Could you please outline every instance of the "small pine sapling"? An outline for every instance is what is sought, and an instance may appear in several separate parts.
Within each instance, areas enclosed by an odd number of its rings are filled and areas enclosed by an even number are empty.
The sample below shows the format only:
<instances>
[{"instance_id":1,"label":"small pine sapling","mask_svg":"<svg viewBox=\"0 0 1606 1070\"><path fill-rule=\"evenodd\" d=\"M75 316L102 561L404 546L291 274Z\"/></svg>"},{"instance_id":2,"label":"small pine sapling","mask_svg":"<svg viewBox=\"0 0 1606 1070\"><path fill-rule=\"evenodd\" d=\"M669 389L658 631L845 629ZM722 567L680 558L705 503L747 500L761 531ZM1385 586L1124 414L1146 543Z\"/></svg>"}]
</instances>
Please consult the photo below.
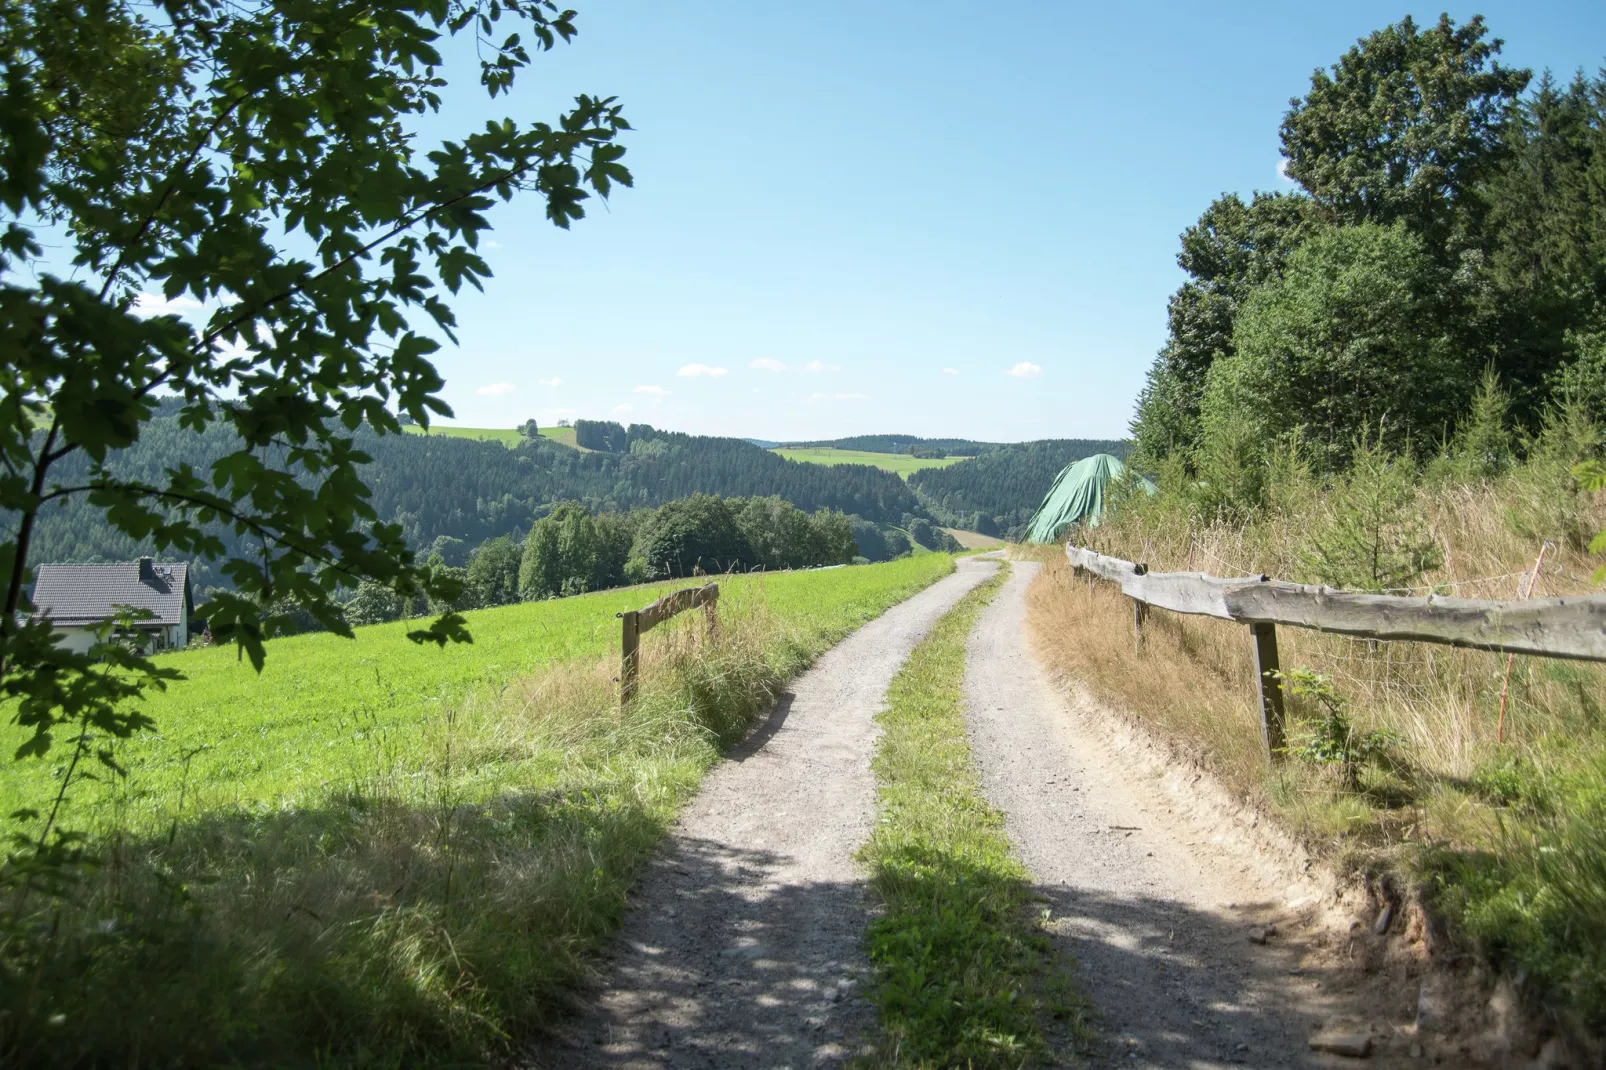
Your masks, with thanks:
<instances>
[{"instance_id":1,"label":"small pine sapling","mask_svg":"<svg viewBox=\"0 0 1606 1070\"><path fill-rule=\"evenodd\" d=\"M1380 443L1363 438L1357 444L1351 468L1328 495L1328 516L1313 535L1309 546L1301 555L1303 567L1320 582L1342 588L1374 592L1402 591L1416 584L1425 573L1441 566L1443 554L1417 502L1414 472L1409 461L1390 454Z\"/></svg>"}]
</instances>

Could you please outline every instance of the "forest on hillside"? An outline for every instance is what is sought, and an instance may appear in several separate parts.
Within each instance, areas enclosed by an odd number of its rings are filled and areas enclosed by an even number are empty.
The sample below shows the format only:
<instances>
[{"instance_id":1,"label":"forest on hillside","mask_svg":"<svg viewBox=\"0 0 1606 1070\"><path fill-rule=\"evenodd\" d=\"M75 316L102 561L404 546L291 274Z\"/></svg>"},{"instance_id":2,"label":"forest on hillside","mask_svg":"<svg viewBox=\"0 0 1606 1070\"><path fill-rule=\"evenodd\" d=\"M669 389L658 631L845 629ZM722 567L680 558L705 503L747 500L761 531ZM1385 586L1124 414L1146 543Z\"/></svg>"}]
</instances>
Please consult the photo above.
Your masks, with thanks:
<instances>
[{"instance_id":1,"label":"forest on hillside","mask_svg":"<svg viewBox=\"0 0 1606 1070\"><path fill-rule=\"evenodd\" d=\"M1189 277L1169 302L1169 337L1150 371L1132 428L1139 468L1201 476L1224 505L1255 503L1266 457L1293 441L1319 470L1342 470L1362 434L1420 459L1439 450L1467 426L1486 378L1501 392L1516 430L1531 435L1565 398L1597 421L1606 418L1606 75L1556 78L1502 65L1482 19L1420 27L1408 19L1366 38L1328 71L1315 72L1308 95L1294 102L1281 125L1281 146L1293 193L1223 194L1182 235L1178 262Z\"/></svg>"},{"instance_id":2,"label":"forest on hillside","mask_svg":"<svg viewBox=\"0 0 1606 1070\"><path fill-rule=\"evenodd\" d=\"M571 500L596 513L654 507L698 493L734 497L778 497L809 513L828 509L878 525L906 525L908 518L928 516L916 496L899 477L867 466L821 466L792 462L741 440L664 432L640 424L631 426L622 452L582 452L538 438L513 447L442 435L380 435L363 426L355 434L356 447L371 459L361 469L379 520L399 524L410 546L426 552L444 538L449 564L462 564L468 549L497 536L520 538L557 503ZM200 470L236 447L231 433L215 426L197 435L170 416L149 421L136 445L115 455L110 464L119 475L155 482L167 469L186 462ZM35 538L32 561L129 560L141 550L137 543L107 526L100 512L74 500L43 512ZM87 475L86 463L76 457L62 463L62 479ZM198 564L198 582L221 583L204 562ZM245 537L219 530L230 549L247 543Z\"/></svg>"},{"instance_id":3,"label":"forest on hillside","mask_svg":"<svg viewBox=\"0 0 1606 1070\"><path fill-rule=\"evenodd\" d=\"M1005 452L1031 446L1035 443L1007 443L985 442L960 438L925 438L909 435L877 434L853 436L829 440L787 442L782 445L788 448L829 448L878 453L900 454L920 450L936 451L951 457L973 457L988 453ZM1081 456L1102 452L1117 452L1124 444L1118 440L1071 439L1054 441L1074 449L1086 450Z\"/></svg>"},{"instance_id":4,"label":"forest on hillside","mask_svg":"<svg viewBox=\"0 0 1606 1070\"><path fill-rule=\"evenodd\" d=\"M908 435L889 435L876 434L852 436L837 439L788 442L781 444L787 448L830 448L866 452L895 454L908 453L913 449L938 450L949 456L973 456L1001 448L1004 444L983 442L957 438L925 438Z\"/></svg>"},{"instance_id":5,"label":"forest on hillside","mask_svg":"<svg viewBox=\"0 0 1606 1070\"><path fill-rule=\"evenodd\" d=\"M1129 443L1105 440L1045 440L1000 446L970 460L946 467L926 469L911 474L908 483L922 503L943 525L1016 538L1039 506L1057 474L1068 464L1097 453L1109 453L1125 458Z\"/></svg>"}]
</instances>

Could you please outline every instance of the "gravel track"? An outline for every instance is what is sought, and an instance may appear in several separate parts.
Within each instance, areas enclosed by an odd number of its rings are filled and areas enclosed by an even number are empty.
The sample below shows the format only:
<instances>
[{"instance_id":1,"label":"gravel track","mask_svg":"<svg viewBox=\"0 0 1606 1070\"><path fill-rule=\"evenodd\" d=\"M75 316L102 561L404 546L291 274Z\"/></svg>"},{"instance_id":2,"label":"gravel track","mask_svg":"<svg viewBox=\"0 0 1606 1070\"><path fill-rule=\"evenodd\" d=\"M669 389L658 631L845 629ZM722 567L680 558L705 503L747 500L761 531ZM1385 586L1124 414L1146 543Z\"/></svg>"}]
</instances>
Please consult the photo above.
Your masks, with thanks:
<instances>
[{"instance_id":1,"label":"gravel track","mask_svg":"<svg viewBox=\"0 0 1606 1070\"><path fill-rule=\"evenodd\" d=\"M1309 1029L1334 1011L1317 990L1323 981L1300 969L1299 946L1278 936L1263 947L1248 939L1254 920L1280 914L1283 896L1245 872L1243 860L1199 839L1187 821L1174 815L1153 781L1104 744L1082 713L1073 710L1040 670L1024 639L1025 591L1040 566L1016 561L1011 577L985 611L969 644L966 695L974 758L989 802L1006 814L1006 829L1054 917L1050 926L1062 948L1076 959L1082 989L1092 998L1100 1017L1094 1065L1206 1068L1240 1065L1271 1067L1356 1065L1308 1050Z\"/></svg>"},{"instance_id":2,"label":"gravel track","mask_svg":"<svg viewBox=\"0 0 1606 1070\"><path fill-rule=\"evenodd\" d=\"M565 1037L533 1054L535 1066L632 1068L797 1067L839 1064L874 1023L874 1011L859 992L865 968L861 945L869 905L853 854L868 837L874 814L874 782L869 766L878 730L873 720L901 663L941 616L997 567L993 562L972 558L958 561L958 571L876 618L829 651L785 693L770 716L707 777L638 886L598 994Z\"/></svg>"}]
</instances>

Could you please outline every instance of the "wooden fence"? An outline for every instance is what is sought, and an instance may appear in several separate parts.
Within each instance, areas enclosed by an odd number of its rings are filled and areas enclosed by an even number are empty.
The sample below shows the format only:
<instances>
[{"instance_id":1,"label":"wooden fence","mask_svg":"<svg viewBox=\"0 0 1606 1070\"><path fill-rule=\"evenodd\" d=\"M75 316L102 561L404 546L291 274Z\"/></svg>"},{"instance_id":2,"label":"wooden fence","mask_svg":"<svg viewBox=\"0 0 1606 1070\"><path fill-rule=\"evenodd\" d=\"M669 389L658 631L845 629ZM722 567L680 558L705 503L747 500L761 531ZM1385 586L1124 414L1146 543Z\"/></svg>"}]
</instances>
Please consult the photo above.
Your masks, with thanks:
<instances>
[{"instance_id":1,"label":"wooden fence","mask_svg":"<svg viewBox=\"0 0 1606 1070\"><path fill-rule=\"evenodd\" d=\"M628 704L636 694L639 660L639 637L657 625L684 611L697 608L706 608L711 629L717 627L717 605L719 590L718 583L710 583L702 587L685 588L671 593L640 610L623 612L618 615L622 622L622 644L620 686L620 704Z\"/></svg>"},{"instance_id":2,"label":"wooden fence","mask_svg":"<svg viewBox=\"0 0 1606 1070\"><path fill-rule=\"evenodd\" d=\"M1275 757L1284 749L1284 703L1278 675L1276 625L1281 624L1378 640L1409 640L1506 653L1606 662L1606 597L1574 596L1520 600L1492 600L1365 594L1274 580L1266 576L1222 578L1200 573L1153 573L1143 565L1067 544L1066 553L1076 573L1113 581L1134 602L1134 625L1139 635L1149 606L1249 625L1259 682L1262 735L1269 755Z\"/></svg>"}]
</instances>

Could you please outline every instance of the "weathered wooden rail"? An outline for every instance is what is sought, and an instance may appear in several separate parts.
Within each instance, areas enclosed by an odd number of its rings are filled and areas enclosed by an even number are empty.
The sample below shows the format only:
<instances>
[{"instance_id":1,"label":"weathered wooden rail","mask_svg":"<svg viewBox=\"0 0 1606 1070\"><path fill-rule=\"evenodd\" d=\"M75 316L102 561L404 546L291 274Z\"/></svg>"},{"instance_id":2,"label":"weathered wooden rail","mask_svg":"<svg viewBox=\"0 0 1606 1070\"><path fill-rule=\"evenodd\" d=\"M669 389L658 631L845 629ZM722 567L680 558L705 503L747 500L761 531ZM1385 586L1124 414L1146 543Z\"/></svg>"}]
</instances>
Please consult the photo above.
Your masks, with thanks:
<instances>
[{"instance_id":1,"label":"weathered wooden rail","mask_svg":"<svg viewBox=\"0 0 1606 1070\"><path fill-rule=\"evenodd\" d=\"M1139 634L1149 606L1249 625L1259 678L1262 731L1268 754L1276 757L1284 745L1284 704L1277 673L1279 669L1275 626L1280 624L1379 640L1405 640L1508 653L1606 663L1606 597L1574 596L1521 600L1493 600L1366 594L1273 580L1266 576L1222 578L1200 573L1153 573L1143 565L1067 544L1066 553L1075 571L1115 582L1134 603L1134 624Z\"/></svg>"},{"instance_id":2,"label":"weathered wooden rail","mask_svg":"<svg viewBox=\"0 0 1606 1070\"><path fill-rule=\"evenodd\" d=\"M620 686L620 704L627 704L634 698L637 688L640 636L652 628L684 611L697 608L706 608L711 629L717 627L717 603L719 596L718 583L710 583L701 587L692 587L674 591L640 610L628 611L618 614L622 622L622 644Z\"/></svg>"}]
</instances>

